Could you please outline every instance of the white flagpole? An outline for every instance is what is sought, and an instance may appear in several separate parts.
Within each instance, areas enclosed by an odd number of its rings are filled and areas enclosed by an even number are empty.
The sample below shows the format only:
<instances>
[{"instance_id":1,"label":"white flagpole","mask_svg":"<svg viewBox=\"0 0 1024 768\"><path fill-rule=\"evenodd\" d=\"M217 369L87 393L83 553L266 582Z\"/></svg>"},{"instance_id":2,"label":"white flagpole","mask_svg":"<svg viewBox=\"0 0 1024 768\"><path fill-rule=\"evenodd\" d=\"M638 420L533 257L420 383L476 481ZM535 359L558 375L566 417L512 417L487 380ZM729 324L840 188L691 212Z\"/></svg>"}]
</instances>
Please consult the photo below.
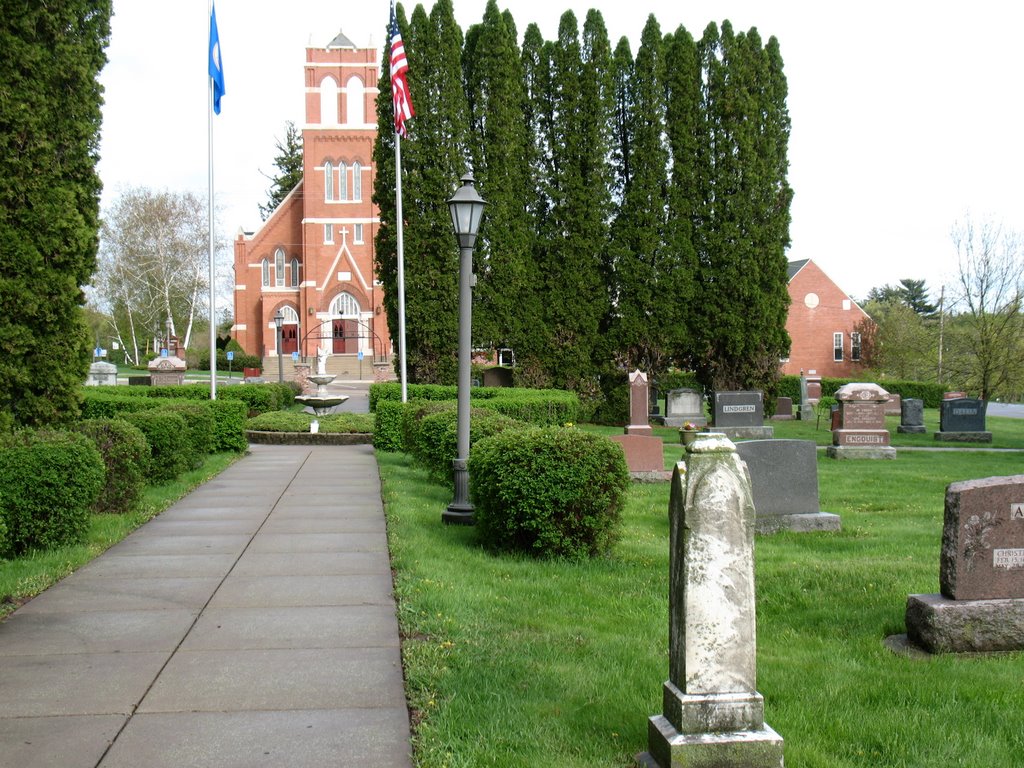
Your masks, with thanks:
<instances>
[{"instance_id":1,"label":"white flagpole","mask_svg":"<svg viewBox=\"0 0 1024 768\"><path fill-rule=\"evenodd\" d=\"M400 134L395 133L396 200L397 248L397 280L399 308L399 347L400 365L401 399L402 403L407 402L406 336L405 323L404 255L403 232L403 214L401 184L401 154L400 150L401 138Z\"/></svg>"},{"instance_id":2,"label":"white flagpole","mask_svg":"<svg viewBox=\"0 0 1024 768\"><path fill-rule=\"evenodd\" d=\"M217 363L216 350L215 289L214 184L213 149L213 111L214 89L213 78L208 76L209 97L208 102L208 227L209 249L209 313L210 335L210 400L216 400ZM208 19L212 17L213 9L213 0L209 2Z\"/></svg>"}]
</instances>

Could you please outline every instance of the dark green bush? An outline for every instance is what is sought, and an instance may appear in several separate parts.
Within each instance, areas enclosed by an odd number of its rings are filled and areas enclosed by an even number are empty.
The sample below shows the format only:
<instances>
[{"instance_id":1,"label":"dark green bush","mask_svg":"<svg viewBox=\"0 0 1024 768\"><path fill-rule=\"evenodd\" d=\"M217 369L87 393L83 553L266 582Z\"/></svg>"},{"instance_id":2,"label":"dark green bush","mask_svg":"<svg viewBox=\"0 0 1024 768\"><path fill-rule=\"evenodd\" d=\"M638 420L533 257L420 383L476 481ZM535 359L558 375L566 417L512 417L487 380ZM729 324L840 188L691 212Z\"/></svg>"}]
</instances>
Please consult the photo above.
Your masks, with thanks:
<instances>
[{"instance_id":1,"label":"dark green bush","mask_svg":"<svg viewBox=\"0 0 1024 768\"><path fill-rule=\"evenodd\" d=\"M167 403L160 409L180 414L185 422L186 431L185 435L190 447L191 463L187 468L191 469L198 468L205 461L205 457L214 451L214 417L212 411L206 406L211 401L201 402L180 401Z\"/></svg>"},{"instance_id":2,"label":"dark green bush","mask_svg":"<svg viewBox=\"0 0 1024 768\"><path fill-rule=\"evenodd\" d=\"M102 457L92 441L84 435L71 432L44 430L37 431L25 430L0 438L0 513L7 531L4 556L19 555L30 549L43 549L82 543L88 531L90 508L95 501L104 483L104 466Z\"/></svg>"},{"instance_id":3,"label":"dark green bush","mask_svg":"<svg viewBox=\"0 0 1024 768\"><path fill-rule=\"evenodd\" d=\"M309 432L313 415L304 412L286 411L278 411L259 415L247 420L245 427L249 430L275 432ZM370 414L345 412L333 413L318 418L320 433L329 434L368 434L374 431L374 416Z\"/></svg>"},{"instance_id":4,"label":"dark green bush","mask_svg":"<svg viewBox=\"0 0 1024 768\"><path fill-rule=\"evenodd\" d=\"M374 431L374 447L379 450L390 452L398 452L403 450L403 434L404 412L407 406L399 401L383 400L378 402L374 414L375 418Z\"/></svg>"},{"instance_id":5,"label":"dark green bush","mask_svg":"<svg viewBox=\"0 0 1024 768\"><path fill-rule=\"evenodd\" d=\"M422 420L431 414L448 411L454 414L457 409L457 402L453 400L443 401L423 401L417 400L406 403L402 413L402 451L408 453L415 454L420 441L419 436Z\"/></svg>"},{"instance_id":6,"label":"dark green bush","mask_svg":"<svg viewBox=\"0 0 1024 768\"><path fill-rule=\"evenodd\" d=\"M150 458L150 449L144 434L136 427L121 418L108 419L90 419L78 422L74 427L75 431L85 435L94 443L102 458L105 468L105 483L91 509L95 513L106 513L121 514L131 512L141 496L148 470Z\"/></svg>"},{"instance_id":7,"label":"dark green bush","mask_svg":"<svg viewBox=\"0 0 1024 768\"><path fill-rule=\"evenodd\" d=\"M849 382L875 382L891 394L898 394L903 398L914 398L923 400L925 408L939 408L945 392L945 386L936 383L880 378L874 378L870 373L853 379L823 377L821 381L822 396L834 396L837 390ZM782 376L779 383L778 395L792 398L794 405L798 405L800 401L800 376Z\"/></svg>"},{"instance_id":8,"label":"dark green bush","mask_svg":"<svg viewBox=\"0 0 1024 768\"><path fill-rule=\"evenodd\" d=\"M574 393L561 390L502 387L472 387L471 392L472 406L489 408L512 418L541 426L574 423L580 420L581 408L579 397ZM457 398L457 388L453 386L433 385L407 385L409 401L436 402L455 402ZM382 402L401 402L401 391L399 383L372 383L369 394L370 410L375 413Z\"/></svg>"},{"instance_id":9,"label":"dark green bush","mask_svg":"<svg viewBox=\"0 0 1024 768\"><path fill-rule=\"evenodd\" d=\"M484 545L495 551L525 552L532 555L576 558L602 555L608 552L615 541L630 479L621 447L604 437L571 429L547 427L507 432L478 441L472 449L469 464L471 498L475 505L476 530Z\"/></svg>"},{"instance_id":10,"label":"dark green bush","mask_svg":"<svg viewBox=\"0 0 1024 768\"><path fill-rule=\"evenodd\" d=\"M453 461L457 456L457 410L446 409L424 415L420 420L414 453L418 460L427 468L434 479L443 483L453 483ZM472 408L470 414L470 425L469 436L471 445L480 440L500 433L510 429L523 429L529 425L488 409L480 408Z\"/></svg>"},{"instance_id":11,"label":"dark green bush","mask_svg":"<svg viewBox=\"0 0 1024 768\"><path fill-rule=\"evenodd\" d=\"M153 400L145 396L135 396L133 390L150 389L145 387L91 387L82 389L83 397L81 411L81 417L85 419L102 418L114 418L127 413L144 410L150 410L159 406L159 402ZM118 393L111 393L116 389Z\"/></svg>"},{"instance_id":12,"label":"dark green bush","mask_svg":"<svg viewBox=\"0 0 1024 768\"><path fill-rule=\"evenodd\" d=\"M124 418L143 432L150 447L150 478L157 483L163 483L174 479L193 465L193 452L187 436L185 420L180 414L161 409L124 414Z\"/></svg>"},{"instance_id":13,"label":"dark green bush","mask_svg":"<svg viewBox=\"0 0 1024 768\"><path fill-rule=\"evenodd\" d=\"M219 399L207 402L207 406L211 409L214 417L214 451L244 452L249 447L245 433L245 423L248 412L246 404L240 400Z\"/></svg>"}]
</instances>

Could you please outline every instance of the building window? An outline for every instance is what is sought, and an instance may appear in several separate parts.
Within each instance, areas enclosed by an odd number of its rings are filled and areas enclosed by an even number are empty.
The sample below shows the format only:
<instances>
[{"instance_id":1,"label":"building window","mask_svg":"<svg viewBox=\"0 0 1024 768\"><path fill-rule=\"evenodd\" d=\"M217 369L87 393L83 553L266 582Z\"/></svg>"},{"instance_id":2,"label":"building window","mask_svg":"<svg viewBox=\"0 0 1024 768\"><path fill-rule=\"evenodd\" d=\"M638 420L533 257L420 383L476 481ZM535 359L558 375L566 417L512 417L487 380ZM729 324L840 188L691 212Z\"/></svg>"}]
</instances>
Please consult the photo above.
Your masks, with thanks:
<instances>
[{"instance_id":1,"label":"building window","mask_svg":"<svg viewBox=\"0 0 1024 768\"><path fill-rule=\"evenodd\" d=\"M843 361L843 336L842 332L836 332L833 334L834 340L834 361L839 362Z\"/></svg>"},{"instance_id":2,"label":"building window","mask_svg":"<svg viewBox=\"0 0 1024 768\"><path fill-rule=\"evenodd\" d=\"M325 199L325 200L330 201L334 200L334 169L332 163L329 161L325 161L324 166Z\"/></svg>"},{"instance_id":3,"label":"building window","mask_svg":"<svg viewBox=\"0 0 1024 768\"><path fill-rule=\"evenodd\" d=\"M283 287L285 284L285 255L283 249L278 249L275 253L275 283L277 287Z\"/></svg>"},{"instance_id":4,"label":"building window","mask_svg":"<svg viewBox=\"0 0 1024 768\"><path fill-rule=\"evenodd\" d=\"M266 258L264 258L261 263L262 279L262 287L270 287L270 269L269 260Z\"/></svg>"},{"instance_id":5,"label":"building window","mask_svg":"<svg viewBox=\"0 0 1024 768\"><path fill-rule=\"evenodd\" d=\"M360 313L360 308L357 300L349 293L343 291L335 300L332 304L331 311L332 315L346 317L359 317Z\"/></svg>"},{"instance_id":6,"label":"building window","mask_svg":"<svg viewBox=\"0 0 1024 768\"><path fill-rule=\"evenodd\" d=\"M355 244L361 244L364 242L363 237L363 224L357 223L353 225L354 233L353 231L354 241Z\"/></svg>"},{"instance_id":7,"label":"building window","mask_svg":"<svg viewBox=\"0 0 1024 768\"><path fill-rule=\"evenodd\" d=\"M860 361L861 357L861 334L857 332L851 332L851 361Z\"/></svg>"},{"instance_id":8,"label":"building window","mask_svg":"<svg viewBox=\"0 0 1024 768\"><path fill-rule=\"evenodd\" d=\"M361 166L357 161L353 165L353 191L352 200L357 201L361 201L362 198L361 193Z\"/></svg>"},{"instance_id":9,"label":"building window","mask_svg":"<svg viewBox=\"0 0 1024 768\"><path fill-rule=\"evenodd\" d=\"M323 239L324 244L334 244L333 233L333 224L324 224L324 228Z\"/></svg>"},{"instance_id":10,"label":"building window","mask_svg":"<svg viewBox=\"0 0 1024 768\"><path fill-rule=\"evenodd\" d=\"M291 277L290 285L293 287L298 287L299 283L299 262L297 258L293 258L290 263L290 279Z\"/></svg>"},{"instance_id":11,"label":"building window","mask_svg":"<svg viewBox=\"0 0 1024 768\"><path fill-rule=\"evenodd\" d=\"M320 104L321 114L320 125L331 126L338 125L338 108L339 104L338 93L338 82L328 75L321 83L320 90Z\"/></svg>"},{"instance_id":12,"label":"building window","mask_svg":"<svg viewBox=\"0 0 1024 768\"><path fill-rule=\"evenodd\" d=\"M364 87L361 80L358 76L352 75L346 83L345 96L346 94L346 124L356 126L360 126L365 122L364 107Z\"/></svg>"},{"instance_id":13,"label":"building window","mask_svg":"<svg viewBox=\"0 0 1024 768\"><path fill-rule=\"evenodd\" d=\"M339 190L338 199L343 201L348 199L347 182L347 166L343 163L339 163Z\"/></svg>"}]
</instances>

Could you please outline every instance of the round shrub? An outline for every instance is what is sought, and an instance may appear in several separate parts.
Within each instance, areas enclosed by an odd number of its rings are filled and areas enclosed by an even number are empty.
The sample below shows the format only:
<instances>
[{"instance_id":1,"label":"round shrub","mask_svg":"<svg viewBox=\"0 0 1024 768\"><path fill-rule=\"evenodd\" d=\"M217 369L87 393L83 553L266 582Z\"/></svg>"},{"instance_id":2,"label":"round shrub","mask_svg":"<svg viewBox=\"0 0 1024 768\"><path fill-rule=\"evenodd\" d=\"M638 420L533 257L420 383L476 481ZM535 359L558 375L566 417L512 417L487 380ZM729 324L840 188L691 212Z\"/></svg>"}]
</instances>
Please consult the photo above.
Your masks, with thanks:
<instances>
[{"instance_id":1,"label":"round shrub","mask_svg":"<svg viewBox=\"0 0 1024 768\"><path fill-rule=\"evenodd\" d=\"M7 530L4 556L19 555L30 549L42 549L82 543L88 531L90 507L96 499L104 482L104 465L98 450L86 436L77 433L46 430L37 431L25 430L6 437L0 443L0 515Z\"/></svg>"},{"instance_id":2,"label":"round shrub","mask_svg":"<svg viewBox=\"0 0 1024 768\"><path fill-rule=\"evenodd\" d=\"M172 480L189 468L192 462L191 447L187 437L185 420L179 413L161 409L124 414L124 418L143 432L150 447L150 478L153 482L160 483Z\"/></svg>"},{"instance_id":3,"label":"round shrub","mask_svg":"<svg viewBox=\"0 0 1024 768\"><path fill-rule=\"evenodd\" d=\"M440 482L453 483L453 461L457 456L457 411L450 409L426 414L420 421L415 450L416 457L430 472L432 477ZM524 428L528 425L492 410L481 408L472 408L470 412L470 446L480 440L514 428Z\"/></svg>"},{"instance_id":4,"label":"round shrub","mask_svg":"<svg viewBox=\"0 0 1024 768\"><path fill-rule=\"evenodd\" d=\"M603 555L609 551L615 540L630 478L621 447L604 437L558 426L511 431L481 440L472 448L469 462L470 492L475 508L476 529L479 537L488 548L498 551L522 552L537 556L577 558Z\"/></svg>"},{"instance_id":5,"label":"round shrub","mask_svg":"<svg viewBox=\"0 0 1024 768\"><path fill-rule=\"evenodd\" d=\"M142 493L150 461L150 450L144 434L139 429L123 419L91 419L82 421L75 425L75 431L87 436L97 447L105 465L105 483L92 507L92 512L118 514L127 513L133 510Z\"/></svg>"},{"instance_id":6,"label":"round shrub","mask_svg":"<svg viewBox=\"0 0 1024 768\"><path fill-rule=\"evenodd\" d=\"M212 453L214 449L214 419L212 410L207 407L209 401L201 402L180 401L168 403L162 406L162 410L166 410L180 414L185 421L186 429L186 437L190 447L190 458L189 469L197 468L202 464L208 454Z\"/></svg>"}]
</instances>

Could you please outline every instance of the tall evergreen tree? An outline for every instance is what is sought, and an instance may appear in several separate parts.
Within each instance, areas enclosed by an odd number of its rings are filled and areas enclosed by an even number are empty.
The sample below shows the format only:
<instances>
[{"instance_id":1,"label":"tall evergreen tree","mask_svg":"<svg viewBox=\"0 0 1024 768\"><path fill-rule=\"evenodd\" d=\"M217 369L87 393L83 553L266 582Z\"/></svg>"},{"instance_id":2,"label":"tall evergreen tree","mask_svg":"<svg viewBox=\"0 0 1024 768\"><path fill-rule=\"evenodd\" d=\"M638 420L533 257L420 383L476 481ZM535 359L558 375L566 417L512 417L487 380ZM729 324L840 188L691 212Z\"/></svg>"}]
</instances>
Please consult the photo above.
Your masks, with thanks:
<instances>
[{"instance_id":1,"label":"tall evergreen tree","mask_svg":"<svg viewBox=\"0 0 1024 768\"><path fill-rule=\"evenodd\" d=\"M258 206L262 221L266 221L278 206L303 179L303 143L301 133L292 121L286 121L284 138L277 140L276 145L278 153L273 162L278 173L270 177L271 186L267 193L268 197L267 204Z\"/></svg>"},{"instance_id":2,"label":"tall evergreen tree","mask_svg":"<svg viewBox=\"0 0 1024 768\"><path fill-rule=\"evenodd\" d=\"M575 15L570 10L561 17L557 44L544 46L550 57L551 80L547 95L551 103L537 106L541 115L553 118L548 142L551 209L547 229L547 247L538 250L541 284L544 291L548 355L545 367L556 384L589 395L596 392L595 350L601 321L607 309L607 296L601 272L611 208L608 159L610 150L611 102L603 96L608 56L585 59ZM586 53L611 49L606 41L597 41L604 24L593 24L593 37L587 42Z\"/></svg>"},{"instance_id":3,"label":"tall evergreen tree","mask_svg":"<svg viewBox=\"0 0 1024 768\"><path fill-rule=\"evenodd\" d=\"M789 242L789 208L792 193L786 180L789 121L785 105L786 86L775 40L764 50L756 32L736 35L726 20L720 34L715 24L709 25L700 44L704 71L703 108L708 121L706 162L699 232L695 233L700 261L696 301L687 316L692 320L696 372L705 389L772 389L778 378L779 361L789 350L785 324L788 301L785 249Z\"/></svg>"},{"instance_id":4,"label":"tall evergreen tree","mask_svg":"<svg viewBox=\"0 0 1024 768\"><path fill-rule=\"evenodd\" d=\"M630 146L621 149L620 155L628 157L631 153L644 161L632 164L629 176L623 176L621 202L612 228L610 249L614 265L613 297L614 315L609 336L623 364L629 369L640 368L657 376L669 366L675 345L671 342L679 319L671 289L674 267L664 250L668 157L665 141L665 65L660 27L652 14L646 23L636 61L625 80L625 93L618 99L625 102L625 124Z\"/></svg>"},{"instance_id":5,"label":"tall evergreen tree","mask_svg":"<svg viewBox=\"0 0 1024 768\"><path fill-rule=\"evenodd\" d=\"M98 244L100 181L95 171L101 118L102 90L96 79L105 63L112 9L110 0L66 0L60 3L6 3L0 31L2 97L0 101L0 386L0 411L11 415L15 422L28 425L49 423L73 416L78 411L77 391L87 372L91 345L83 311L84 297L81 287L88 283L95 267Z\"/></svg>"},{"instance_id":6,"label":"tall evergreen tree","mask_svg":"<svg viewBox=\"0 0 1024 768\"><path fill-rule=\"evenodd\" d=\"M533 163L534 147L522 114L527 101L522 61L508 17L499 12L495 0L488 1L482 23L468 30L464 60L472 139L470 145L477 186L488 204L475 254L478 280L475 291L474 344L487 348L510 347L529 359L541 345L534 330L540 311L536 298L536 274L532 257L533 232L526 205L534 192Z\"/></svg>"}]
</instances>

